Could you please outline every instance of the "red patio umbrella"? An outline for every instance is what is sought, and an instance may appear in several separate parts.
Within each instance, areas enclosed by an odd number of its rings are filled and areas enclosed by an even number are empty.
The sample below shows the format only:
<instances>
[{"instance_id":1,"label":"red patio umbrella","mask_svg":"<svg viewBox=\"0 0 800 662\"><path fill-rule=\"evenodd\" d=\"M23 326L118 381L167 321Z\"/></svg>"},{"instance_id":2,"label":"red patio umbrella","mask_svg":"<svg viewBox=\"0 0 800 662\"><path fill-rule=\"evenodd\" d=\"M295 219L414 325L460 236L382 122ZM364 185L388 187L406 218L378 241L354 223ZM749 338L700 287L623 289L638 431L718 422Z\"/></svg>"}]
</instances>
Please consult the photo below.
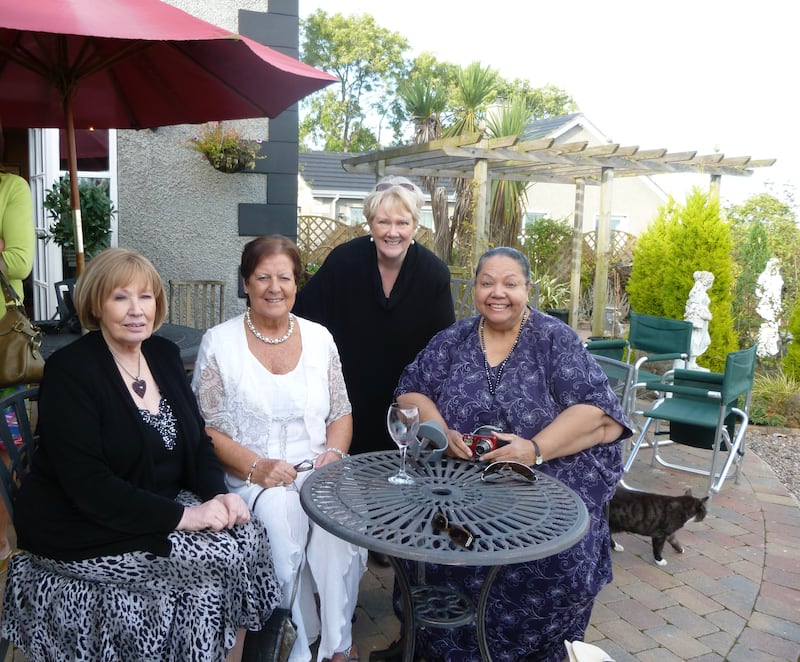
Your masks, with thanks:
<instances>
[{"instance_id":1,"label":"red patio umbrella","mask_svg":"<svg viewBox=\"0 0 800 662\"><path fill-rule=\"evenodd\" d=\"M335 81L334 77L247 38L213 25L159 0L0 0L0 122L9 127L66 128L78 273L83 269L83 244L80 218L74 128L146 128L166 125L275 116L305 96Z\"/></svg>"}]
</instances>

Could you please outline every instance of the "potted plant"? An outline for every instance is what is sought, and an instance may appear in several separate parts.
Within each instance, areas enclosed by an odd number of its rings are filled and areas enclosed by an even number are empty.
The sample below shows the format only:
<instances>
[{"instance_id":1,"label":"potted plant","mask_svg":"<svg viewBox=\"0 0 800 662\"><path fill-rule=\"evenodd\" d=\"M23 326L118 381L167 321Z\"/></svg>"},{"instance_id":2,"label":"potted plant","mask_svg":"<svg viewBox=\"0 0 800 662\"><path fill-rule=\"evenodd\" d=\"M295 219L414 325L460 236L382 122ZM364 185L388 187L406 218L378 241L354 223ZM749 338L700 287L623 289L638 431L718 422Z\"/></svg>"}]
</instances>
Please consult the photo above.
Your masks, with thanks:
<instances>
[{"instance_id":1,"label":"potted plant","mask_svg":"<svg viewBox=\"0 0 800 662\"><path fill-rule=\"evenodd\" d=\"M84 253L87 259L109 246L109 236L111 232L111 220L116 211L109 196L107 180L93 180L81 179L79 183L79 192L84 245ZM46 239L51 239L62 249L68 268L70 252L74 258L75 249L69 176L63 176L46 192L43 204L53 221Z\"/></svg>"},{"instance_id":2,"label":"potted plant","mask_svg":"<svg viewBox=\"0 0 800 662\"><path fill-rule=\"evenodd\" d=\"M568 323L569 313L566 307L570 299L570 288L569 284L561 282L555 277L544 274L533 273L532 278L533 282L539 285L538 304L539 309Z\"/></svg>"},{"instance_id":3,"label":"potted plant","mask_svg":"<svg viewBox=\"0 0 800 662\"><path fill-rule=\"evenodd\" d=\"M222 172L229 173L240 172L247 168L253 169L257 159L266 158L258 155L262 141L258 139L245 139L236 128L223 128L222 122L214 122L205 126L201 132L188 141L189 148L202 154L214 168Z\"/></svg>"}]
</instances>

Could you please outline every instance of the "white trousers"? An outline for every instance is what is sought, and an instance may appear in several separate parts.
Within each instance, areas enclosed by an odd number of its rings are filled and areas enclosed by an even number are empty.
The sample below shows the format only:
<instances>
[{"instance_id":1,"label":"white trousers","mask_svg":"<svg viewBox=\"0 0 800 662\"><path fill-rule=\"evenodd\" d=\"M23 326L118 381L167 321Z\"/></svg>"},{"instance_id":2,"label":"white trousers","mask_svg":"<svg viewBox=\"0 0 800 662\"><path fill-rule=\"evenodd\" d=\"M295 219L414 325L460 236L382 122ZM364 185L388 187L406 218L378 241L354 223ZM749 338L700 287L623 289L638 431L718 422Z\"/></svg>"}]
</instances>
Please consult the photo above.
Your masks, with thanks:
<instances>
[{"instance_id":1,"label":"white trousers","mask_svg":"<svg viewBox=\"0 0 800 662\"><path fill-rule=\"evenodd\" d=\"M288 662L307 662L311 660L310 645L320 636L317 662L349 647L352 643L351 623L358 596L360 581L366 569L367 551L332 535L308 519L300 503L299 493L294 486L270 488L262 492L263 488L255 486L235 488L254 512L265 524L269 534L275 572L284 594L281 607L288 608L296 574L301 573L291 614L299 632ZM296 483L298 489L307 474L300 474ZM319 614L314 597L316 592L319 597Z\"/></svg>"}]
</instances>

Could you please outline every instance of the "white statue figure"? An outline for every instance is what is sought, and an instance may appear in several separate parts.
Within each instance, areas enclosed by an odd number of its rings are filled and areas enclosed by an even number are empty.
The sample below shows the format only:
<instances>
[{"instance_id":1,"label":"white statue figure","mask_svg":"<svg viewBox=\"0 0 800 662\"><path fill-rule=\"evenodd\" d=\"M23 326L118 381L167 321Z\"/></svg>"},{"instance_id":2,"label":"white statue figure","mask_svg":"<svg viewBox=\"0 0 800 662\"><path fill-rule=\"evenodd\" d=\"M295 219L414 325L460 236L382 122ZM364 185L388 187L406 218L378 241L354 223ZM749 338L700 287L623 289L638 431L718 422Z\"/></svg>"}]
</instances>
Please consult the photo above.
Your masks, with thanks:
<instances>
[{"instance_id":1,"label":"white statue figure","mask_svg":"<svg viewBox=\"0 0 800 662\"><path fill-rule=\"evenodd\" d=\"M779 268L779 260L771 257L764 270L760 275L756 284L755 293L759 300L755 311L765 320L760 326L757 341L757 355L761 357L773 356L778 353L780 340L779 331L779 318L781 307L781 295L783 283Z\"/></svg>"},{"instance_id":2,"label":"white statue figure","mask_svg":"<svg viewBox=\"0 0 800 662\"><path fill-rule=\"evenodd\" d=\"M690 369L703 370L696 362L697 358L707 350L711 341L708 326L712 316L710 309L710 298L707 292L713 284L715 278L712 272L706 271L695 271L693 275L695 283L689 294L685 308L685 319L691 322L693 326L689 361L686 366Z\"/></svg>"}]
</instances>

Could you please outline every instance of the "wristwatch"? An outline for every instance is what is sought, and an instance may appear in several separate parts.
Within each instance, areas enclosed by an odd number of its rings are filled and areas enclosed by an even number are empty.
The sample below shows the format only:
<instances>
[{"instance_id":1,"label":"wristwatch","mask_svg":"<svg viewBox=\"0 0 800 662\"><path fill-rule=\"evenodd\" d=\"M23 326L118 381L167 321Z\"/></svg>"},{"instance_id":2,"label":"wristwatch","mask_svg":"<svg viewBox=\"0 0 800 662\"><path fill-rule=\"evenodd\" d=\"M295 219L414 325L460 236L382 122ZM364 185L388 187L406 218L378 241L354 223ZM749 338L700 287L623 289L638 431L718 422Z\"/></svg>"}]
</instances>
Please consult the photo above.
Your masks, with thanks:
<instances>
[{"instance_id":1,"label":"wristwatch","mask_svg":"<svg viewBox=\"0 0 800 662\"><path fill-rule=\"evenodd\" d=\"M533 446L536 458L535 459L535 465L541 465L544 461L538 444L535 439L531 439Z\"/></svg>"}]
</instances>

